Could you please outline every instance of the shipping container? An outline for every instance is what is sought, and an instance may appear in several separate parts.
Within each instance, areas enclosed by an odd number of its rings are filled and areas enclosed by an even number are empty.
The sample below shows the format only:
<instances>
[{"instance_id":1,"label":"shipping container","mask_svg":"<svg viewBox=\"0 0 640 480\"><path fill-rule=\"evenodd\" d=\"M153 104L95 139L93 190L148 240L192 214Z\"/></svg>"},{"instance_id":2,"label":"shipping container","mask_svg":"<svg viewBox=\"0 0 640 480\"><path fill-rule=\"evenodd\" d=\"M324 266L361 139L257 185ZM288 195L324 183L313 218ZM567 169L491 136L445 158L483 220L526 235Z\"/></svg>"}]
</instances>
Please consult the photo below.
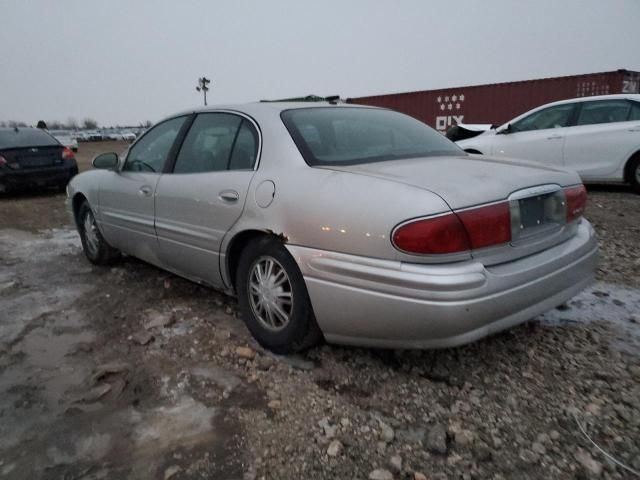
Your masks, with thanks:
<instances>
[{"instance_id":1,"label":"shipping container","mask_svg":"<svg viewBox=\"0 0 640 480\"><path fill-rule=\"evenodd\" d=\"M572 98L599 95L627 93L640 93L640 72L625 70L531 80L421 91L352 98L347 99L347 103L370 105L388 108L408 114L428 124L443 133L452 126L461 123L499 125L531 109L550 102Z\"/></svg>"}]
</instances>

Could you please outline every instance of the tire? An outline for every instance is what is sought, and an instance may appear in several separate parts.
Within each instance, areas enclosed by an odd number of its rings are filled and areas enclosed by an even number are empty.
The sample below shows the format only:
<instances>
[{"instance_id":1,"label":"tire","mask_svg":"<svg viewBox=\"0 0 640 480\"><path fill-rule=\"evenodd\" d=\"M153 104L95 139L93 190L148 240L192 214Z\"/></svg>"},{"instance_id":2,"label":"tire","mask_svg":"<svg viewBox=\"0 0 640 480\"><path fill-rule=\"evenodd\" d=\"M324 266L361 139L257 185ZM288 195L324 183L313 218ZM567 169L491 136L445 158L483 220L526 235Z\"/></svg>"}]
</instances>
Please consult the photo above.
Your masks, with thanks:
<instances>
[{"instance_id":1,"label":"tire","mask_svg":"<svg viewBox=\"0 0 640 480\"><path fill-rule=\"evenodd\" d=\"M631 184L636 193L640 194L640 155L636 155L630 162L628 171L629 175L628 177Z\"/></svg>"},{"instance_id":2,"label":"tire","mask_svg":"<svg viewBox=\"0 0 640 480\"><path fill-rule=\"evenodd\" d=\"M81 239L83 250L88 260L92 263L98 265L108 265L113 263L120 256L120 252L108 244L102 235L98 227L93 213L87 201L84 201L79 208L78 215L77 226ZM87 231L89 227L91 230L92 234Z\"/></svg>"},{"instance_id":3,"label":"tire","mask_svg":"<svg viewBox=\"0 0 640 480\"><path fill-rule=\"evenodd\" d=\"M244 249L239 260L236 278L236 288L242 318L252 334L263 347L280 354L302 351L320 342L322 334L316 322L303 277L294 259L284 247L278 238L267 236L251 240ZM258 279L261 275L263 282Z\"/></svg>"}]
</instances>

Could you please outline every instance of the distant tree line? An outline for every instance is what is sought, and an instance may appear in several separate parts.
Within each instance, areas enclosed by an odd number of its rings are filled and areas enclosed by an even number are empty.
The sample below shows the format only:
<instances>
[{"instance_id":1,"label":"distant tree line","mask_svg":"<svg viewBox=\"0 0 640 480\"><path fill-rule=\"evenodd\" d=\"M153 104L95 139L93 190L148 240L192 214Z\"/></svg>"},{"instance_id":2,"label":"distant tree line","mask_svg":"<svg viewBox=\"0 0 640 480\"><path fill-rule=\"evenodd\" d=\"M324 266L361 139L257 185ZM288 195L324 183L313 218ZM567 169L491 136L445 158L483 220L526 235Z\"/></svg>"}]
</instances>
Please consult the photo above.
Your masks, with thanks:
<instances>
[{"instance_id":1,"label":"distant tree line","mask_svg":"<svg viewBox=\"0 0 640 480\"><path fill-rule=\"evenodd\" d=\"M86 118L79 122L73 118L69 118L66 122L63 122L54 120L45 122L49 130L70 130L85 129L92 130L98 128L99 126L98 122L92 118ZM0 121L0 128L16 128L14 127L22 128L30 126L26 123L21 121L9 120L7 121ZM149 128L153 123L148 120L144 122L140 122L138 126L142 128ZM132 126L125 127L118 125L114 127L118 129L123 128L129 128Z\"/></svg>"}]
</instances>

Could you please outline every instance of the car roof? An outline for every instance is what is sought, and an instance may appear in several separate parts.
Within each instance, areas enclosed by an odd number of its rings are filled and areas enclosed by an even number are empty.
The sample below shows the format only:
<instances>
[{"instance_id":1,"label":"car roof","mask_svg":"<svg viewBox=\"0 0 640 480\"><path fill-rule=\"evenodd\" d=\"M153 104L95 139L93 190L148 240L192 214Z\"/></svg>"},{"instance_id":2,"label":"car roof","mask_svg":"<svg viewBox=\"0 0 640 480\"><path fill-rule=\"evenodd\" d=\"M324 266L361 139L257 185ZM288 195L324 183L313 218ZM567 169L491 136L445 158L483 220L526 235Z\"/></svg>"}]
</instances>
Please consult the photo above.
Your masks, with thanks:
<instances>
[{"instance_id":1,"label":"car roof","mask_svg":"<svg viewBox=\"0 0 640 480\"><path fill-rule=\"evenodd\" d=\"M327 107L342 108L348 107L355 108L380 108L376 107L354 104L322 102L289 102L267 101L258 102L239 104L229 104L215 105L186 110L174 114L167 117L167 119L182 115L194 113L212 112L222 110L236 111L250 115L264 113L271 113L277 115L283 111L292 109L313 108L329 108Z\"/></svg>"},{"instance_id":2,"label":"car roof","mask_svg":"<svg viewBox=\"0 0 640 480\"><path fill-rule=\"evenodd\" d=\"M624 99L631 100L640 101L640 94L613 94L609 95L603 95L591 96L579 97L548 103L543 106L557 105L571 103L602 100L607 100Z\"/></svg>"}]
</instances>

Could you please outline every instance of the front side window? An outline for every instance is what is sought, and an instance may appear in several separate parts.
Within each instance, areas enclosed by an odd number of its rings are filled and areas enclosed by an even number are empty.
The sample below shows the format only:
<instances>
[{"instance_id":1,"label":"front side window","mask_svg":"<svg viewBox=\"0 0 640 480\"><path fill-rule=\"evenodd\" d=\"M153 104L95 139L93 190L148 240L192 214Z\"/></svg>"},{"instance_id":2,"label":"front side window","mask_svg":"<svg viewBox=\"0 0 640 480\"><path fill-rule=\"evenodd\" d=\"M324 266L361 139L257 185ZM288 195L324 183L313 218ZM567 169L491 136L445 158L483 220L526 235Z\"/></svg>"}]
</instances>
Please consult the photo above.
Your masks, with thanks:
<instances>
[{"instance_id":1,"label":"front side window","mask_svg":"<svg viewBox=\"0 0 640 480\"><path fill-rule=\"evenodd\" d=\"M564 127L568 126L571 115L575 107L575 104L565 104L550 107L538 111L512 124L511 128L513 132L520 132Z\"/></svg>"},{"instance_id":2,"label":"front side window","mask_svg":"<svg viewBox=\"0 0 640 480\"><path fill-rule=\"evenodd\" d=\"M129 151L123 171L148 172L161 172L177 136L187 117L178 117L166 121L154 127L141 138Z\"/></svg>"},{"instance_id":3,"label":"front side window","mask_svg":"<svg viewBox=\"0 0 640 480\"><path fill-rule=\"evenodd\" d=\"M423 123L411 117L394 111L374 108L324 107L286 110L280 116L308 165L350 165L409 158L425 157L440 155L464 155L462 150L442 135Z\"/></svg>"},{"instance_id":4,"label":"front side window","mask_svg":"<svg viewBox=\"0 0 640 480\"><path fill-rule=\"evenodd\" d=\"M628 121L627 120L631 106L626 100L607 100L605 101L593 101L583 103L576 124L579 125L587 125L609 123Z\"/></svg>"},{"instance_id":5,"label":"front side window","mask_svg":"<svg viewBox=\"0 0 640 480\"><path fill-rule=\"evenodd\" d=\"M186 137L178 155L174 169L174 173L198 173L230 170L249 169L253 168L257 154L258 139L256 131L249 121L237 115L226 113L204 113L197 116Z\"/></svg>"}]
</instances>

